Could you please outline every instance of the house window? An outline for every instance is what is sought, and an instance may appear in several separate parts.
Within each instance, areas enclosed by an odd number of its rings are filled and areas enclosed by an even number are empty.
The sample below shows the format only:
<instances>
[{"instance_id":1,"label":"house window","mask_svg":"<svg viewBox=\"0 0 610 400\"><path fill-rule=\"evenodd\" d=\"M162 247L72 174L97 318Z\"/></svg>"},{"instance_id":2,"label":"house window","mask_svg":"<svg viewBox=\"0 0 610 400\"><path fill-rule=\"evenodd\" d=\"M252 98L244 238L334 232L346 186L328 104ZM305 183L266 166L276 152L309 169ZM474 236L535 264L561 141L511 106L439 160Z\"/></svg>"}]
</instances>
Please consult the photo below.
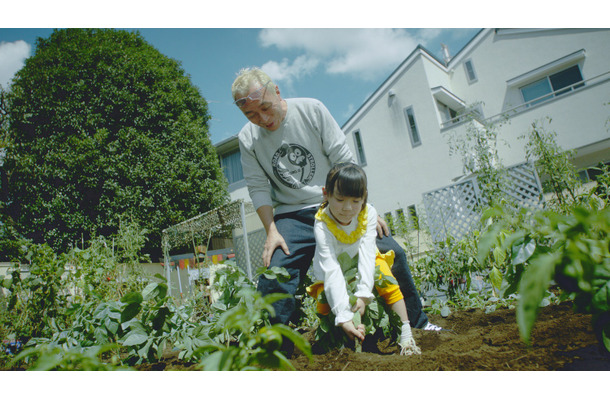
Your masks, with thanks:
<instances>
[{"instance_id":1,"label":"house window","mask_svg":"<svg viewBox=\"0 0 610 400\"><path fill-rule=\"evenodd\" d=\"M353 132L354 140L359 165L364 166L366 165L366 158L365 156L361 138L360 132L361 131L357 130Z\"/></svg>"},{"instance_id":2,"label":"house window","mask_svg":"<svg viewBox=\"0 0 610 400\"><path fill-rule=\"evenodd\" d=\"M584 83L576 84L584 79L577 64L571 67L550 75L531 83L521 87L520 90L522 94L524 102L528 103L529 106L545 101L553 97L561 95L578 88L584 86Z\"/></svg>"},{"instance_id":3,"label":"house window","mask_svg":"<svg viewBox=\"0 0 610 400\"><path fill-rule=\"evenodd\" d=\"M412 225L414 229L419 229L419 226L417 213L415 205L410 205L408 208L408 210Z\"/></svg>"},{"instance_id":4,"label":"house window","mask_svg":"<svg viewBox=\"0 0 610 400\"><path fill-rule=\"evenodd\" d=\"M458 114L457 111L454 110L440 101L437 101L437 105L442 118L443 123L445 123L445 124L450 122L455 123L459 121L453 121L454 118L457 118Z\"/></svg>"},{"instance_id":5,"label":"house window","mask_svg":"<svg viewBox=\"0 0 610 400\"><path fill-rule=\"evenodd\" d=\"M593 166L582 170L578 172L579 179L582 183L586 183L596 181L598 181L598 176L606 174L610 169L610 162L601 163L601 161L597 166ZM600 188L598 185L598 191Z\"/></svg>"},{"instance_id":6,"label":"house window","mask_svg":"<svg viewBox=\"0 0 610 400\"><path fill-rule=\"evenodd\" d=\"M394 219L391 212L386 212L384 215L384 219L387 224L391 234L394 235L395 235L394 223Z\"/></svg>"},{"instance_id":7,"label":"house window","mask_svg":"<svg viewBox=\"0 0 610 400\"><path fill-rule=\"evenodd\" d=\"M244 179L242 167L241 162L240 151L234 151L234 152L221 156L221 165L225 176L229 184L235 183Z\"/></svg>"},{"instance_id":8,"label":"house window","mask_svg":"<svg viewBox=\"0 0 610 400\"><path fill-rule=\"evenodd\" d=\"M397 217L397 221L399 225L402 229L400 230L404 230L408 225L407 220L405 216L404 211L403 209L397 209L396 212Z\"/></svg>"},{"instance_id":9,"label":"house window","mask_svg":"<svg viewBox=\"0 0 610 400\"><path fill-rule=\"evenodd\" d=\"M469 83L473 83L477 81L477 76L475 71L474 68L472 60L466 60L464 64L464 66L468 80Z\"/></svg>"},{"instance_id":10,"label":"house window","mask_svg":"<svg viewBox=\"0 0 610 400\"><path fill-rule=\"evenodd\" d=\"M409 131L412 147L420 146L421 141L417 126L414 115L413 108L408 106L405 110L405 115L407 124Z\"/></svg>"}]
</instances>

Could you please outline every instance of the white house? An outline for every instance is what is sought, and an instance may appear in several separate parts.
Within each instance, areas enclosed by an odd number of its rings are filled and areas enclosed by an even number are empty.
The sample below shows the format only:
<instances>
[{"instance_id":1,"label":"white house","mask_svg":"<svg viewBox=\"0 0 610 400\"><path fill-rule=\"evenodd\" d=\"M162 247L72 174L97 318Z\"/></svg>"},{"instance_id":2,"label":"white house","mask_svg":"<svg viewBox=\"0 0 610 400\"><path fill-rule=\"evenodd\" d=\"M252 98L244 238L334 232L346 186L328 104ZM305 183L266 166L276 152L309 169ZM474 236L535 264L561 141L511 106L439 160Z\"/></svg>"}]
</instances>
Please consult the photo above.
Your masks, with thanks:
<instances>
[{"instance_id":1,"label":"white house","mask_svg":"<svg viewBox=\"0 0 610 400\"><path fill-rule=\"evenodd\" d=\"M482 29L465 47L452 57L446 48L444 60L439 60L423 47L417 47L360 107L342 127L351 148L369 177L369 199L382 215L389 213L396 217L409 212L419 212L423 194L451 184L464 174L460 155L449 156L448 134L465 136L468 124L459 116L477 103L481 119L494 122L504 115L509 119L499 126L499 155L504 165L509 166L525 161L524 140L517 139L529 130L533 122L549 117L552 121L548 128L557 133L557 142L565 150L576 149L575 164L580 171L610 159L610 29ZM229 189L233 199L249 199L241 170L236 136L215 145L230 183ZM501 145L505 140L510 146Z\"/></svg>"}]
</instances>

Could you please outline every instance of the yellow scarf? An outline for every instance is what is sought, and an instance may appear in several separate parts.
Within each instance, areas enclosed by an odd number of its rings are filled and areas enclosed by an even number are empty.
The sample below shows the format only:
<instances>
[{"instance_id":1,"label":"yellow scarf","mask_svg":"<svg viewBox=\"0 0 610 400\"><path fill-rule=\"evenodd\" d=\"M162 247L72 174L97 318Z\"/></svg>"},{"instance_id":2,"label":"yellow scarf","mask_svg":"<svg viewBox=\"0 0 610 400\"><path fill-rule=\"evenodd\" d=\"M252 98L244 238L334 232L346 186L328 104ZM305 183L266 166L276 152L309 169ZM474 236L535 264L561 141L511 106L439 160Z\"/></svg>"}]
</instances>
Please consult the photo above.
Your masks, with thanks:
<instances>
[{"instance_id":1,"label":"yellow scarf","mask_svg":"<svg viewBox=\"0 0 610 400\"><path fill-rule=\"evenodd\" d=\"M359 213L357 218L358 222L356 229L349 235L344 231L338 227L334 219L324 212L325 207L319 209L315 216L316 219L325 222L328 228L340 242L348 244L353 244L365 234L367 227L368 208L366 205L363 210Z\"/></svg>"}]
</instances>

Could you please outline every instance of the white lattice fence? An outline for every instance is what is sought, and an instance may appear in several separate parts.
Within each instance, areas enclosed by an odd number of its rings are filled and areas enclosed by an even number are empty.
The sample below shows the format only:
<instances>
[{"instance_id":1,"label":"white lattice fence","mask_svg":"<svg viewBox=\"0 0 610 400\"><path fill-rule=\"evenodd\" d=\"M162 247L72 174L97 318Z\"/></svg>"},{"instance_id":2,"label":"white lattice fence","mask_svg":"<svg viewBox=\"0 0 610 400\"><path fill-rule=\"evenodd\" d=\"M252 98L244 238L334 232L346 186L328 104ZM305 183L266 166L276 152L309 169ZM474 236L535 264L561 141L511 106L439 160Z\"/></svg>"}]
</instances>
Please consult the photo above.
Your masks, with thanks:
<instances>
[{"instance_id":1,"label":"white lattice fence","mask_svg":"<svg viewBox=\"0 0 610 400\"><path fill-rule=\"evenodd\" d=\"M249 251L249 255L246 251L246 242L243 235L235 236L234 239L234 246L236 257L236 263L241 269L246 270L246 259L250 260L251 267L254 272L263 266L262 255L266 238L266 233L264 229L260 229L252 232L247 232L247 239Z\"/></svg>"},{"instance_id":2,"label":"white lattice fence","mask_svg":"<svg viewBox=\"0 0 610 400\"><path fill-rule=\"evenodd\" d=\"M481 207L489 201L483 198L479 189L478 180L475 176L464 181L433 191L422 194L427 216L427 222L432 238L436 242L444 241L449 236L459 241L472 230L480 227ZM506 169L508 182L503 192L507 199L512 201L522 207L533 208L542 208L542 188L535 167L530 163L524 163Z\"/></svg>"}]
</instances>

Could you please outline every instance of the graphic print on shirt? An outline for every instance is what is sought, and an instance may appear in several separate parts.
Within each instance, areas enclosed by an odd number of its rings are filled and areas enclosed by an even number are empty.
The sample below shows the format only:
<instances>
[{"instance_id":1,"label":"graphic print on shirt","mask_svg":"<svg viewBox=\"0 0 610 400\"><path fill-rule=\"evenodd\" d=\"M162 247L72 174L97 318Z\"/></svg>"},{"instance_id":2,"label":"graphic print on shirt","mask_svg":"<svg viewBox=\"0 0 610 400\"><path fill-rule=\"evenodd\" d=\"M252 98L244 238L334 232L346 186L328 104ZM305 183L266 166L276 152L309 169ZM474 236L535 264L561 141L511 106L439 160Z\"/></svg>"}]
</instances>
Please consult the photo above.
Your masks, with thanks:
<instances>
[{"instance_id":1,"label":"graphic print on shirt","mask_svg":"<svg viewBox=\"0 0 610 400\"><path fill-rule=\"evenodd\" d=\"M297 189L301 188L308 184L313 178L316 169L314 157L307 149L300 145L296 144L283 144L275 153L271 161L274 174L281 183L290 188Z\"/></svg>"}]
</instances>

